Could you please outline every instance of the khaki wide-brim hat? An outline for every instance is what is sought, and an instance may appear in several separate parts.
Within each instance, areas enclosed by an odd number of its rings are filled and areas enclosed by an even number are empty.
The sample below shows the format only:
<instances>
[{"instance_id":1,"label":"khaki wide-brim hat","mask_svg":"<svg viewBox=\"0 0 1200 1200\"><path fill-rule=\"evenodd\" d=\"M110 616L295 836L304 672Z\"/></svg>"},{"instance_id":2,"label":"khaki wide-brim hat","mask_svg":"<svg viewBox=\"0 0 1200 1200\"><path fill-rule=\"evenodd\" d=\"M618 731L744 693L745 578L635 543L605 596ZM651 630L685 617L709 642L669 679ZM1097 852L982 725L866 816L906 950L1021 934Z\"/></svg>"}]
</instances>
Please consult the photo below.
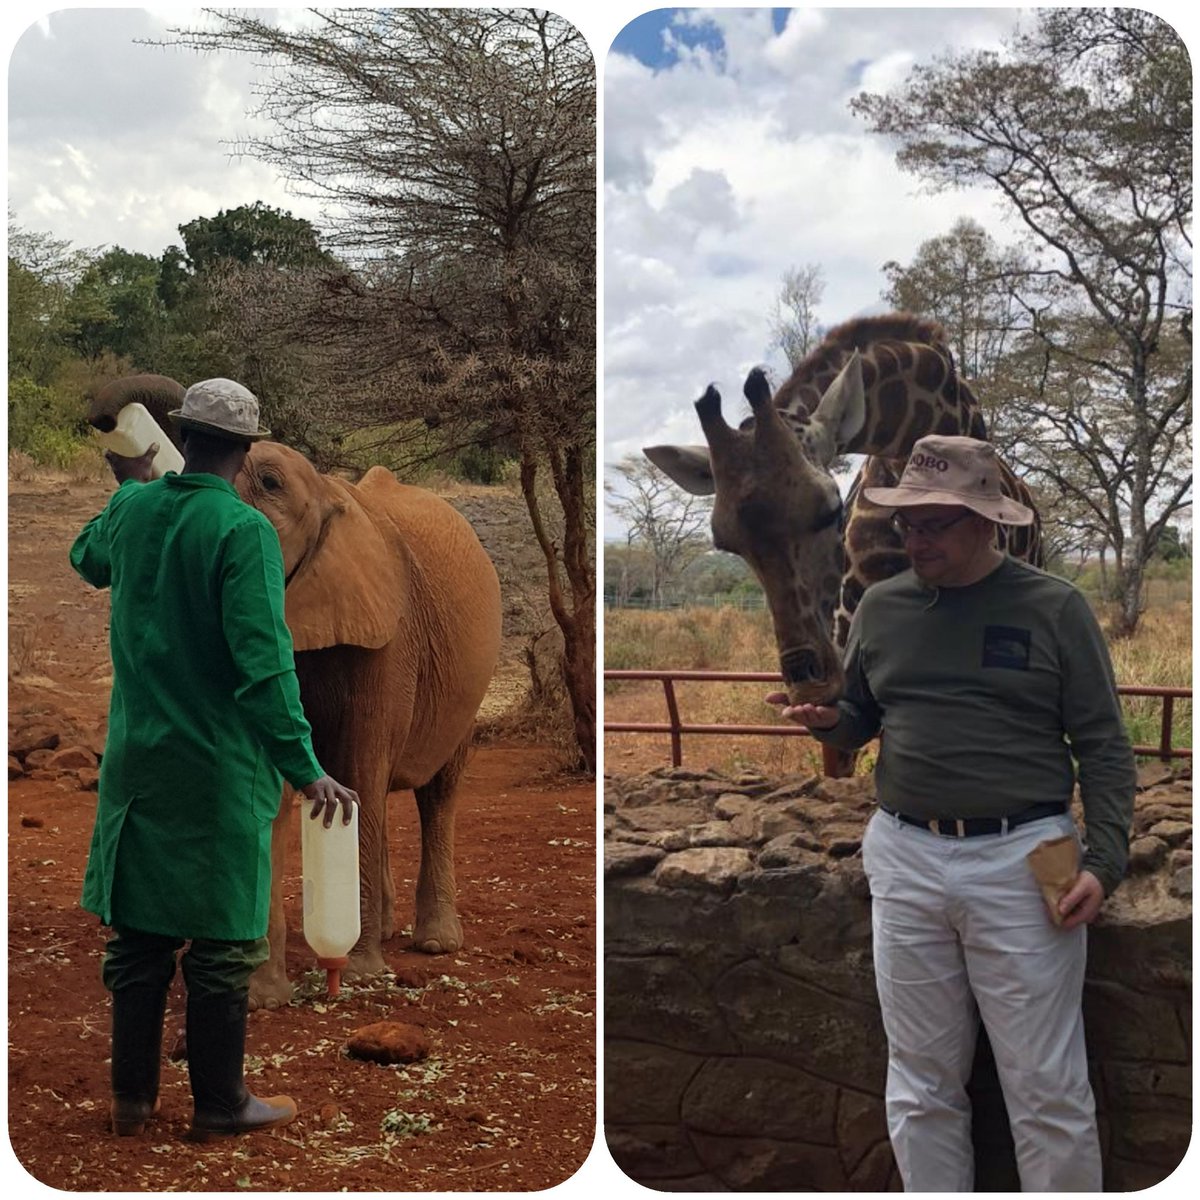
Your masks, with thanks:
<instances>
[{"instance_id":1,"label":"khaki wide-brim hat","mask_svg":"<svg viewBox=\"0 0 1200 1200\"><path fill-rule=\"evenodd\" d=\"M229 379L215 378L193 384L185 393L181 408L168 413L169 418L182 428L232 440L256 441L271 437L270 431L259 426L259 406L256 397L242 385Z\"/></svg>"},{"instance_id":2,"label":"khaki wide-brim hat","mask_svg":"<svg viewBox=\"0 0 1200 1200\"><path fill-rule=\"evenodd\" d=\"M994 522L1019 526L1031 524L1035 515L1032 509L1004 494L1000 462L992 444L963 436L929 435L915 442L898 487L865 487L862 494L870 501L885 507L898 508L921 505L951 505L964 506Z\"/></svg>"}]
</instances>

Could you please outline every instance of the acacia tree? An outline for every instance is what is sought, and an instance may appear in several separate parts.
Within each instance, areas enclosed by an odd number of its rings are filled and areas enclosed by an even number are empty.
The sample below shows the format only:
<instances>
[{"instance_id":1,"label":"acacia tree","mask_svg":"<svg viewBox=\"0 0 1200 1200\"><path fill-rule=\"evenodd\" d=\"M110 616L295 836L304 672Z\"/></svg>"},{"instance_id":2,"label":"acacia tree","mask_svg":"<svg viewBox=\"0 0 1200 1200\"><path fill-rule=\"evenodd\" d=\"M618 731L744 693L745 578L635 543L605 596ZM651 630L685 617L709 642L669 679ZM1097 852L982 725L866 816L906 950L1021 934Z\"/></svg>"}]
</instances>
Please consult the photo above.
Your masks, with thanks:
<instances>
[{"instance_id":1,"label":"acacia tree","mask_svg":"<svg viewBox=\"0 0 1200 1200\"><path fill-rule=\"evenodd\" d=\"M1190 65L1186 48L1168 24L1138 9L1038 9L1032 30L1012 38L1008 54L969 53L917 68L892 96L861 94L851 105L877 131L899 141L898 162L936 187L994 186L1023 228L1026 265L1011 277L1010 293L1020 306L1023 357L1045 363L1044 380L1088 379L1089 396L1104 406L1089 415L1072 406L1078 391L1042 387L1027 410L1031 468L1042 471L1086 449L1110 496L1104 523L1118 554L1120 612L1116 632L1131 633L1139 620L1143 573L1164 525L1190 504L1191 367L1180 343L1190 342L1192 122Z\"/></svg>"},{"instance_id":2,"label":"acacia tree","mask_svg":"<svg viewBox=\"0 0 1200 1200\"><path fill-rule=\"evenodd\" d=\"M705 535L711 511L711 499L684 492L641 455L629 455L610 468L622 481L620 487L613 481L605 482L606 506L624 521L627 531L627 541L630 548L643 548L647 551L651 570L652 599L656 605L662 601L665 588L677 580L682 571L709 546Z\"/></svg>"},{"instance_id":3,"label":"acacia tree","mask_svg":"<svg viewBox=\"0 0 1200 1200\"><path fill-rule=\"evenodd\" d=\"M280 329L304 341L316 370L337 387L312 397L311 414L343 427L385 429L413 419L436 425L446 436L506 442L515 455L533 534L545 558L549 605L563 637L563 675L582 767L595 770L595 575L594 554L595 330L595 93L593 60L584 38L563 19L539 10L320 9L303 30L283 30L251 15L222 10L210 13L215 29L172 31L181 46L259 55L272 69L255 94L274 132L245 141L239 149L276 164L297 189L325 199L330 244L346 264L272 280L286 304L273 306Z\"/></svg>"}]
</instances>

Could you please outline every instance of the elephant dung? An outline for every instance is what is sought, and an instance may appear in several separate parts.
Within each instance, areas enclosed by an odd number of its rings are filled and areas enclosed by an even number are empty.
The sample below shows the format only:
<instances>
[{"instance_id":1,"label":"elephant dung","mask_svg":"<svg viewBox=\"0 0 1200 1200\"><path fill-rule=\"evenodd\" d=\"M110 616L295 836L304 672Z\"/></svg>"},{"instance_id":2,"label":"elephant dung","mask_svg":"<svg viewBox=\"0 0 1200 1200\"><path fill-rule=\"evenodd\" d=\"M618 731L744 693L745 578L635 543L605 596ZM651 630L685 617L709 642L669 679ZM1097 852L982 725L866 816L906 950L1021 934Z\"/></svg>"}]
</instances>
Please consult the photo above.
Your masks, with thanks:
<instances>
[{"instance_id":1,"label":"elephant dung","mask_svg":"<svg viewBox=\"0 0 1200 1200\"><path fill-rule=\"evenodd\" d=\"M353 1057L381 1063L416 1062L428 1056L430 1046L424 1031L415 1026L385 1021L362 1027L351 1034L346 1045L348 1054Z\"/></svg>"}]
</instances>

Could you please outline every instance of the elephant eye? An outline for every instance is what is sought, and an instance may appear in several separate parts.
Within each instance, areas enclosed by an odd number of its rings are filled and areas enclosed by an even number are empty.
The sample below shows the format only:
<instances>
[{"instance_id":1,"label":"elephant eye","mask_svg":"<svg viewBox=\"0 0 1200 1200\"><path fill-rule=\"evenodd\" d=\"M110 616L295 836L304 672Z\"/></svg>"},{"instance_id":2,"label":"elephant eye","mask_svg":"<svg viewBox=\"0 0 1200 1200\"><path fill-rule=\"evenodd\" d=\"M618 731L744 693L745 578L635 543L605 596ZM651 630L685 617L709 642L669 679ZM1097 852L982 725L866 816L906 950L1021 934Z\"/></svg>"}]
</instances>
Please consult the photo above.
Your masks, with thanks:
<instances>
[{"instance_id":1,"label":"elephant eye","mask_svg":"<svg viewBox=\"0 0 1200 1200\"><path fill-rule=\"evenodd\" d=\"M264 488L269 491L278 491L283 487L282 480L277 476L269 473L263 475L262 482Z\"/></svg>"}]
</instances>

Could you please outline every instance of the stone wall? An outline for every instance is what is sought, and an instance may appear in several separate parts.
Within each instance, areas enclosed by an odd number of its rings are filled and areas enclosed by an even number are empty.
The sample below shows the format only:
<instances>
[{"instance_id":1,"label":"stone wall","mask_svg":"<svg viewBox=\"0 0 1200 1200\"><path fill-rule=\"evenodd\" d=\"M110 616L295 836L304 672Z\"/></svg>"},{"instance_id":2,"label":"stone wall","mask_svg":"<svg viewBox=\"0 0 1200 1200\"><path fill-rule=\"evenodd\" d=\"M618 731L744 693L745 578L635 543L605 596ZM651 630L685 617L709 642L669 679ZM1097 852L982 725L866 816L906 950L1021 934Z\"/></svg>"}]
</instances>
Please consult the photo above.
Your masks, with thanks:
<instances>
[{"instance_id":1,"label":"stone wall","mask_svg":"<svg viewBox=\"0 0 1200 1200\"><path fill-rule=\"evenodd\" d=\"M761 776L667 769L644 776L605 780L605 1125L609 1150L630 1178L657 1190L896 1190L900 1186L885 1128L882 1099L886 1052L871 963L870 899L859 855L862 829L874 806L869 779L803 780L781 786ZM1138 1190L1164 1179L1181 1160L1191 1133L1190 923L1191 855L1190 785L1154 765L1138 798L1131 876L1108 902L1090 934L1085 1016L1108 1190ZM982 1037L972 1080L978 1190L1018 1190L1006 1117L986 1039Z\"/></svg>"}]
</instances>

